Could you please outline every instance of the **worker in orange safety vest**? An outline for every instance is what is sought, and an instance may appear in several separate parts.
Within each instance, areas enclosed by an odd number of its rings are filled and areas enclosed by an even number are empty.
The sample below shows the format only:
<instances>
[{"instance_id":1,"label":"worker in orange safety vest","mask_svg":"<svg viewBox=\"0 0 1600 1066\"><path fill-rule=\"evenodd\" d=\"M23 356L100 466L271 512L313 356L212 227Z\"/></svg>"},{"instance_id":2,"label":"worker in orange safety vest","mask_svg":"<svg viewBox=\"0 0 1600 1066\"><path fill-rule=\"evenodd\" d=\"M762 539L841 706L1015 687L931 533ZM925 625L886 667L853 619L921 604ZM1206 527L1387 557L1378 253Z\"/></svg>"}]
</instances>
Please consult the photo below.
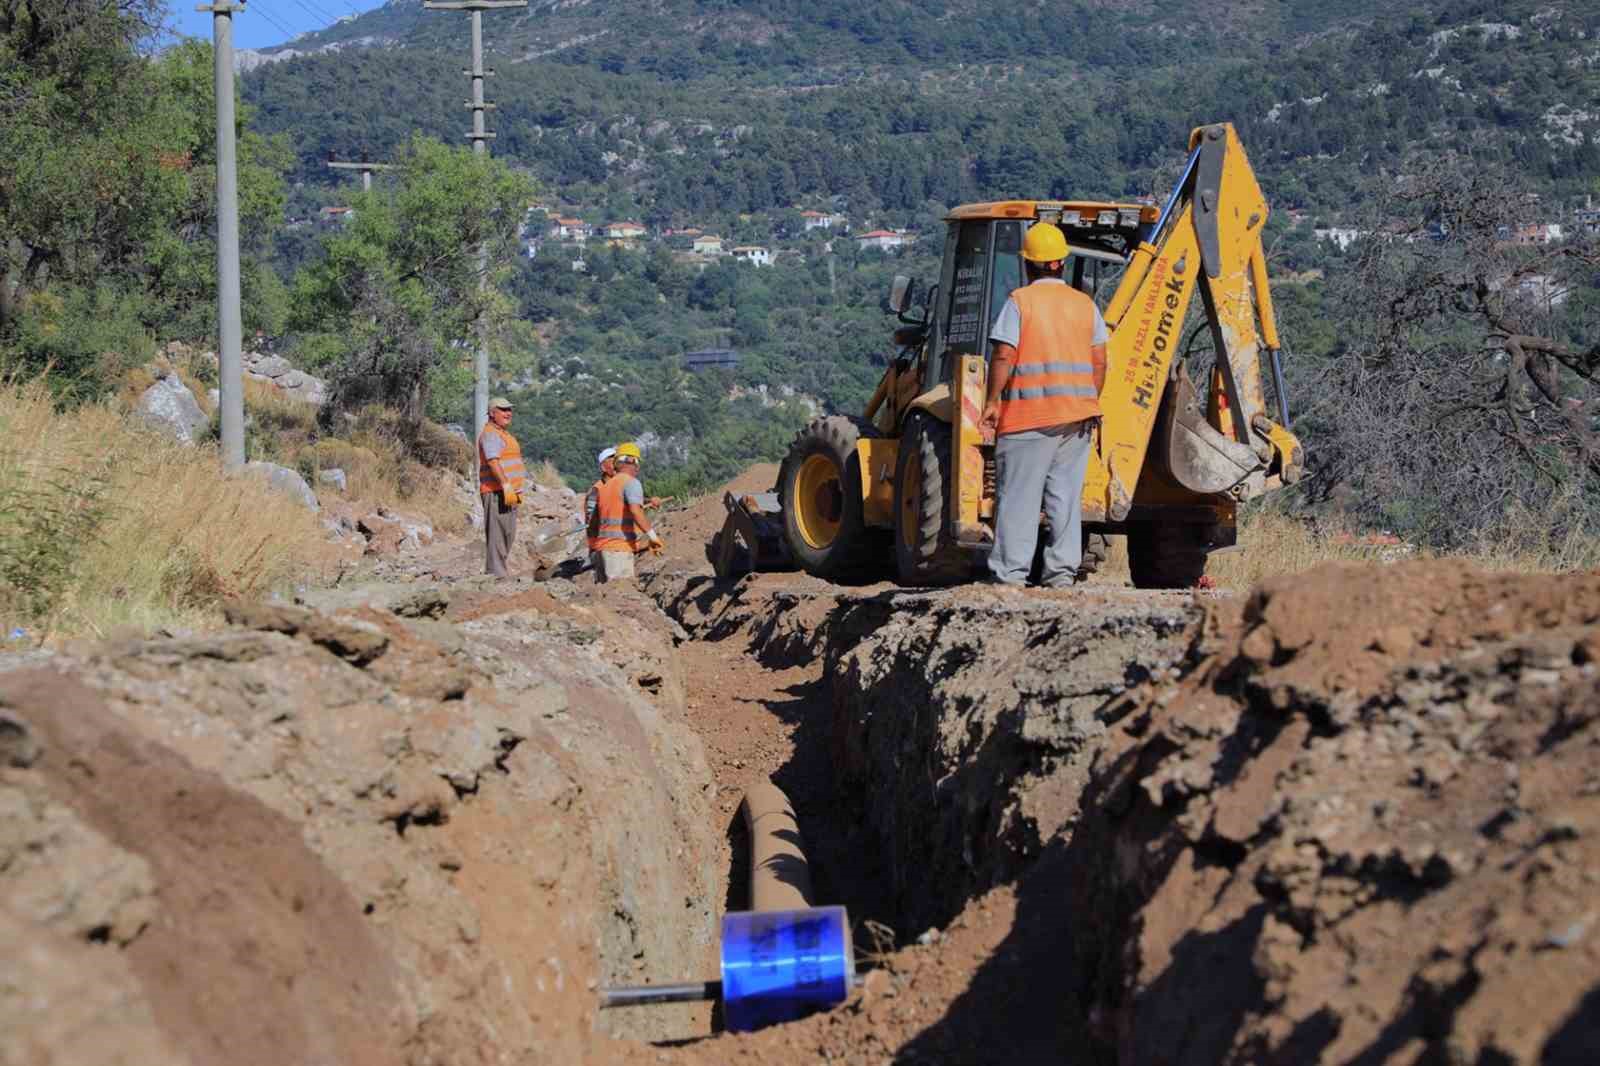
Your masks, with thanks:
<instances>
[{"instance_id":1,"label":"worker in orange safety vest","mask_svg":"<svg viewBox=\"0 0 1600 1066\"><path fill-rule=\"evenodd\" d=\"M585 516L587 524L587 544L590 555L590 566L598 572L602 562L599 557L598 497L605 484L615 477L614 459L616 452L616 447L607 447L598 454L597 459L600 477L589 489L585 501Z\"/></svg>"},{"instance_id":2,"label":"worker in orange safety vest","mask_svg":"<svg viewBox=\"0 0 1600 1066\"><path fill-rule=\"evenodd\" d=\"M513 417L512 404L503 397L495 397L489 404L489 417L478 438L480 490L484 519L487 574L498 577L507 576L506 562L511 552L516 532L516 508L521 504L521 494L526 478L520 445L507 429Z\"/></svg>"},{"instance_id":3,"label":"worker in orange safety vest","mask_svg":"<svg viewBox=\"0 0 1600 1066\"><path fill-rule=\"evenodd\" d=\"M634 558L636 553L645 550L659 553L665 545L645 514L643 489L637 477L641 455L637 445L625 442L617 447L615 458L615 476L599 486L595 524L597 563L595 568L597 581L604 583L633 579L636 573Z\"/></svg>"},{"instance_id":4,"label":"worker in orange safety vest","mask_svg":"<svg viewBox=\"0 0 1600 1066\"><path fill-rule=\"evenodd\" d=\"M1094 430L1101 416L1099 397L1106 377L1108 328L1092 298L1064 282L1064 266L1071 252L1059 227L1039 222L1029 229L1022 247L1029 283L1013 292L991 329L992 354L983 424L996 435L997 502L994 543L988 563L992 581L1010 585L1026 584L1038 540L1041 508L1049 520L1052 535L1044 553L1041 583L1048 587L1069 587L1076 579L1082 558L1081 499Z\"/></svg>"}]
</instances>

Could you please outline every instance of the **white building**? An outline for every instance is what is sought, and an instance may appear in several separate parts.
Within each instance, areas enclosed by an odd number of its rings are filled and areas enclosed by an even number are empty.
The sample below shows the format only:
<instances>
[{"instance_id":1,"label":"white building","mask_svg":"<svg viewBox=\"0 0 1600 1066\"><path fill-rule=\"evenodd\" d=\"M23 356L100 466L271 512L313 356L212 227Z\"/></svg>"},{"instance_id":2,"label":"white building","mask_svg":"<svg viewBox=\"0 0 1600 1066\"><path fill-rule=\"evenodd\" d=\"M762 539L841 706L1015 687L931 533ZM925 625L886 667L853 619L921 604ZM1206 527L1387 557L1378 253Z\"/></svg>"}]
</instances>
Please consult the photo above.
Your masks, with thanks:
<instances>
[{"instance_id":1,"label":"white building","mask_svg":"<svg viewBox=\"0 0 1600 1066\"><path fill-rule=\"evenodd\" d=\"M551 236L559 240L583 243L592 235L592 227L581 219L562 217L558 217L551 220L550 227Z\"/></svg>"},{"instance_id":2,"label":"white building","mask_svg":"<svg viewBox=\"0 0 1600 1066\"><path fill-rule=\"evenodd\" d=\"M882 250L888 250L902 247L911 242L911 238L906 234L888 230L874 230L854 237L859 247L864 248L874 248Z\"/></svg>"},{"instance_id":3,"label":"white building","mask_svg":"<svg viewBox=\"0 0 1600 1066\"><path fill-rule=\"evenodd\" d=\"M692 246L693 252L705 255L720 255L723 251L723 243L720 237L713 235L704 235L695 239Z\"/></svg>"},{"instance_id":4,"label":"white building","mask_svg":"<svg viewBox=\"0 0 1600 1066\"><path fill-rule=\"evenodd\" d=\"M1315 228L1313 234L1316 240L1332 242L1341 251L1347 250L1349 246L1362 236L1361 232L1353 228L1339 227Z\"/></svg>"},{"instance_id":5,"label":"white building","mask_svg":"<svg viewBox=\"0 0 1600 1066\"><path fill-rule=\"evenodd\" d=\"M844 226L846 222L845 216L836 214L828 214L812 210L807 210L800 213L806 231L820 228L827 229Z\"/></svg>"},{"instance_id":6,"label":"white building","mask_svg":"<svg viewBox=\"0 0 1600 1066\"><path fill-rule=\"evenodd\" d=\"M629 221L622 221L606 225L606 236L611 239L618 240L627 240L640 238L646 235L647 229L643 225Z\"/></svg>"},{"instance_id":7,"label":"white building","mask_svg":"<svg viewBox=\"0 0 1600 1066\"><path fill-rule=\"evenodd\" d=\"M737 246L731 249L731 255L737 260L748 262L758 266L771 266L773 259L772 253L768 248L761 246Z\"/></svg>"}]
</instances>

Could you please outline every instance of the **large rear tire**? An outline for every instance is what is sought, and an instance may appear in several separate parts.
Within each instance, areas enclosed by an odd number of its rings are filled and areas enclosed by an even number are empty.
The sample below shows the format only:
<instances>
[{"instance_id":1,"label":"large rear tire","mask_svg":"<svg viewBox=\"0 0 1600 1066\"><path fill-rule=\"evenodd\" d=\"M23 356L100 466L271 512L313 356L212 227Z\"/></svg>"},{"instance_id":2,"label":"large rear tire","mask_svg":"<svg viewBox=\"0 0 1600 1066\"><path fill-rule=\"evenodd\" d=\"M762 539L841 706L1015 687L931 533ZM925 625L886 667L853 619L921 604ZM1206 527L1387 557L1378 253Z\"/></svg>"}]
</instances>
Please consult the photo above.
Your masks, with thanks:
<instances>
[{"instance_id":1,"label":"large rear tire","mask_svg":"<svg viewBox=\"0 0 1600 1066\"><path fill-rule=\"evenodd\" d=\"M948 491L951 469L951 428L920 412L909 417L898 455L896 475L896 560L900 583L917 586L951 585L969 579L971 571L970 555L955 544L949 533Z\"/></svg>"},{"instance_id":2,"label":"large rear tire","mask_svg":"<svg viewBox=\"0 0 1600 1066\"><path fill-rule=\"evenodd\" d=\"M1195 587L1204 573L1207 555L1203 528L1191 525L1158 523L1138 523L1130 528L1127 536L1130 576L1135 587L1145 589L1181 589Z\"/></svg>"},{"instance_id":3,"label":"large rear tire","mask_svg":"<svg viewBox=\"0 0 1600 1066\"><path fill-rule=\"evenodd\" d=\"M815 418L796 437L781 467L778 487L787 542L796 561L807 572L822 578L858 577L874 567L876 543L864 524L860 465L856 447L858 439L879 435L868 421L837 415Z\"/></svg>"}]
</instances>

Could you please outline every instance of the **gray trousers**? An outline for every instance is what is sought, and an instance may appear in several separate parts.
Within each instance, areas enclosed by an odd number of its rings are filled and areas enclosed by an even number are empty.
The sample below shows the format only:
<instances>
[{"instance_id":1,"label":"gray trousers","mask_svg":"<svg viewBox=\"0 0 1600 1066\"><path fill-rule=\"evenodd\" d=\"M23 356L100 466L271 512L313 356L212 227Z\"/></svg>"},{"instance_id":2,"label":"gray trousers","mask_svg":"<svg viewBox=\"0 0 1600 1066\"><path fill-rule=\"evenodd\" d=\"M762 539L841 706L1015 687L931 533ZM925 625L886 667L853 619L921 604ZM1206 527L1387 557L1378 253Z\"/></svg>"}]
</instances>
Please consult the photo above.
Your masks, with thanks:
<instances>
[{"instance_id":1,"label":"gray trousers","mask_svg":"<svg viewBox=\"0 0 1600 1066\"><path fill-rule=\"evenodd\" d=\"M1092 440L1089 422L1080 422L1058 427L1000 435L996 442L997 494L995 541L987 562L994 579L1007 584L1024 584L1028 578L1039 535L1040 511L1045 511L1053 533L1044 555L1041 581L1047 587L1064 587L1073 584L1082 556L1081 497Z\"/></svg>"},{"instance_id":2,"label":"gray trousers","mask_svg":"<svg viewBox=\"0 0 1600 1066\"><path fill-rule=\"evenodd\" d=\"M507 576L506 563L511 553L516 531L516 509L505 506L502 496L498 493L480 493L485 519L486 573L493 576Z\"/></svg>"}]
</instances>

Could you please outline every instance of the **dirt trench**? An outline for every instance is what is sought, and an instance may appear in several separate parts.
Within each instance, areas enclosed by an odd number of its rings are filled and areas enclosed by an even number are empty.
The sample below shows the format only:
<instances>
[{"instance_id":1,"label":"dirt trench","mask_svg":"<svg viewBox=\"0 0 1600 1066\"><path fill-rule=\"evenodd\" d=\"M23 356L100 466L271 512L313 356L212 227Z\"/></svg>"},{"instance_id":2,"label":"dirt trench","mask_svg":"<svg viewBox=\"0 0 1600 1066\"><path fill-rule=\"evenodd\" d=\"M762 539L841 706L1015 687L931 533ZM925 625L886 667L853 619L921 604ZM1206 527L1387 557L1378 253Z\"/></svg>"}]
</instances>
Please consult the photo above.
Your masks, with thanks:
<instances>
[{"instance_id":1,"label":"dirt trench","mask_svg":"<svg viewBox=\"0 0 1600 1066\"><path fill-rule=\"evenodd\" d=\"M560 580L493 585L475 577L472 547L448 544L291 604L238 608L227 631L86 644L0 664L0 924L21 949L0 956L0 1062L741 1063L1588 1063L1600 1061L1600 577L1498 578L1442 564L1330 569L1265 584L1247 597L1141 593L1104 584L1065 592L843 588L787 573L717 584L697 552L721 507L713 502L665 521L672 550L638 592ZM597 985L714 977L717 917L746 904L737 803L747 783L769 776L796 802L820 902L849 905L866 980L841 1009L752 1036L710 1036L716 1020L703 1006L595 1011Z\"/></svg>"},{"instance_id":2,"label":"dirt trench","mask_svg":"<svg viewBox=\"0 0 1600 1066\"><path fill-rule=\"evenodd\" d=\"M721 586L687 569L656 579L656 598L699 641L735 645L799 697L759 696L759 676L744 669L745 702L785 721L789 757L762 765L793 793L833 901L895 929L852 1002L837 1011L773 1031L682 1050L685 1061L1212 1063L1594 1063L1600 1058L1600 575L1492 576L1439 562L1382 567L1337 566L1265 583L1246 597L1154 595L1100 586L1062 593L831 587L796 575L764 575Z\"/></svg>"}]
</instances>

